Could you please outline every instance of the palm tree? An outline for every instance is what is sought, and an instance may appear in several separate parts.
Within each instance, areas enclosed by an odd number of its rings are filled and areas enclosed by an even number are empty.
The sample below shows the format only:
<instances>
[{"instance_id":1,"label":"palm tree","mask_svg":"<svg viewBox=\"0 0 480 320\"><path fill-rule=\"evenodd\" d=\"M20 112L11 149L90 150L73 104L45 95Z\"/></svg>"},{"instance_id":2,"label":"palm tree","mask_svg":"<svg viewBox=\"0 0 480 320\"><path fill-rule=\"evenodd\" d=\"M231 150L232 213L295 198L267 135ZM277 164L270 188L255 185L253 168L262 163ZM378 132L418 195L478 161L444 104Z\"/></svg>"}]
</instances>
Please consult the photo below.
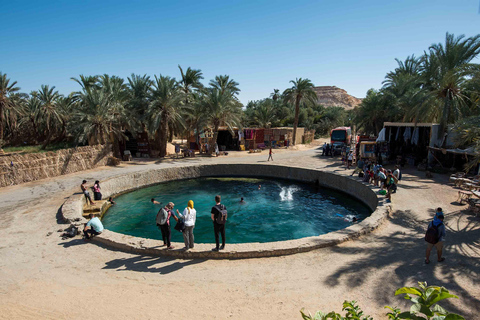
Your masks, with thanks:
<instances>
[{"instance_id":1,"label":"palm tree","mask_svg":"<svg viewBox=\"0 0 480 320\"><path fill-rule=\"evenodd\" d=\"M233 97L233 93L227 90L223 91L215 87L209 88L202 102L203 104L203 108L207 122L213 129L213 138L210 144L209 152L212 153L214 150L218 135L218 130L220 125L226 125L231 133L233 133L233 127L241 127L241 104Z\"/></svg>"},{"instance_id":2,"label":"palm tree","mask_svg":"<svg viewBox=\"0 0 480 320\"><path fill-rule=\"evenodd\" d=\"M33 96L27 100L25 104L22 112L24 116L20 120L19 125L20 127L27 126L31 126L32 130L30 130L33 136L32 138L35 142L38 141L38 138L40 135L38 128L38 119L41 106L41 101L37 97Z\"/></svg>"},{"instance_id":3,"label":"palm tree","mask_svg":"<svg viewBox=\"0 0 480 320\"><path fill-rule=\"evenodd\" d=\"M298 124L300 104L305 101L305 102L314 104L318 99L316 94L313 88L314 86L312 82L308 79L297 78L294 82L294 80L289 81L294 85L292 87L285 90L283 94L285 102L289 102L295 105L295 115L293 133L293 145L297 144L296 143L296 133Z\"/></svg>"},{"instance_id":4,"label":"palm tree","mask_svg":"<svg viewBox=\"0 0 480 320\"><path fill-rule=\"evenodd\" d=\"M373 89L369 89L366 96L362 101L359 107L355 109L357 113L356 116L356 121L359 128L363 128L367 132L374 132L377 136L383 126L383 122L387 120L387 116L386 116L388 104L388 99L386 99L382 92Z\"/></svg>"},{"instance_id":5,"label":"palm tree","mask_svg":"<svg viewBox=\"0 0 480 320\"><path fill-rule=\"evenodd\" d=\"M0 73L0 140L3 140L5 133L5 129L11 122L15 121L16 117L21 112L20 97L17 93L21 89L15 85L18 83L14 80L11 84L9 78L7 78L7 74Z\"/></svg>"},{"instance_id":6,"label":"palm tree","mask_svg":"<svg viewBox=\"0 0 480 320\"><path fill-rule=\"evenodd\" d=\"M143 121L143 118L148 107L151 90L151 86L153 85L153 81L146 74L142 76L133 74L127 78L128 82L128 99L129 111L131 111L138 117L140 121Z\"/></svg>"},{"instance_id":7,"label":"palm tree","mask_svg":"<svg viewBox=\"0 0 480 320\"><path fill-rule=\"evenodd\" d=\"M204 88L200 81L203 78L201 70L191 69L189 66L184 74L183 70L179 64L178 66L181 73L181 80L179 84L185 96L185 105L189 105L189 99L192 93L197 90Z\"/></svg>"},{"instance_id":8,"label":"palm tree","mask_svg":"<svg viewBox=\"0 0 480 320\"><path fill-rule=\"evenodd\" d=\"M436 110L431 112L437 115L440 126L439 135L445 134L447 124L452 123L461 117L465 114L466 101L466 97L463 93L464 86L470 77L480 70L480 66L470 62L480 54L480 35L467 38L463 35L456 37L452 34L446 33L445 44L434 44L430 46L428 54L426 52L423 58L423 72L425 79L425 87L436 96L437 103L431 103L430 108Z\"/></svg>"},{"instance_id":9,"label":"palm tree","mask_svg":"<svg viewBox=\"0 0 480 320\"><path fill-rule=\"evenodd\" d=\"M281 91L278 89L274 89L273 94L272 92L270 96L274 102L275 103L278 99L280 96L279 92Z\"/></svg>"},{"instance_id":10,"label":"palm tree","mask_svg":"<svg viewBox=\"0 0 480 320\"><path fill-rule=\"evenodd\" d=\"M474 155L475 153L473 160L466 164L466 169L467 171L477 166L480 162L480 115L470 117L458 120L454 127L454 131L458 134L455 137L455 142L457 146L469 147L473 147Z\"/></svg>"},{"instance_id":11,"label":"palm tree","mask_svg":"<svg viewBox=\"0 0 480 320\"><path fill-rule=\"evenodd\" d=\"M111 111L111 99L108 93L100 88L93 88L85 93L79 108L74 115L74 121L77 137L77 142L81 143L88 142L89 145L102 144L109 142L113 143L112 137L121 138L123 134L120 127L112 125L115 121L114 117Z\"/></svg>"},{"instance_id":12,"label":"palm tree","mask_svg":"<svg viewBox=\"0 0 480 320\"><path fill-rule=\"evenodd\" d=\"M160 75L159 77L155 76L155 81L153 87L150 103L146 114L151 132L157 137L159 141L160 157L165 157L169 131L175 127L185 127L184 112L186 107L182 103L183 96L179 86L175 78Z\"/></svg>"},{"instance_id":13,"label":"palm tree","mask_svg":"<svg viewBox=\"0 0 480 320\"><path fill-rule=\"evenodd\" d=\"M259 105L255 108L254 113L254 120L257 125L262 128L270 128L272 122L276 120L276 116L274 107L272 103L272 100L268 99L265 100L259 103Z\"/></svg>"},{"instance_id":14,"label":"palm tree","mask_svg":"<svg viewBox=\"0 0 480 320\"><path fill-rule=\"evenodd\" d=\"M195 137L197 145L199 145L199 141L200 135L203 130L207 125L207 121L203 107L204 107L203 101L204 95L200 93L192 93L192 99L191 108L187 114L186 113L186 118L187 128L189 132L195 132Z\"/></svg>"},{"instance_id":15,"label":"palm tree","mask_svg":"<svg viewBox=\"0 0 480 320\"><path fill-rule=\"evenodd\" d=\"M32 92L32 95L38 98L41 102L41 106L39 112L39 117L40 123L44 126L46 137L41 149L45 149L51 141L57 130L57 127L63 123L63 119L64 115L63 110L58 107L58 101L62 96L55 90L55 86L51 87L51 88L47 85L42 85L40 89L36 92Z\"/></svg>"},{"instance_id":16,"label":"palm tree","mask_svg":"<svg viewBox=\"0 0 480 320\"><path fill-rule=\"evenodd\" d=\"M221 96L222 95L227 92L228 92L233 95L237 95L240 91L238 87L239 83L235 82L232 78L231 80L228 75L219 75L221 76L216 76L215 79L210 81L210 86L220 91Z\"/></svg>"}]
</instances>

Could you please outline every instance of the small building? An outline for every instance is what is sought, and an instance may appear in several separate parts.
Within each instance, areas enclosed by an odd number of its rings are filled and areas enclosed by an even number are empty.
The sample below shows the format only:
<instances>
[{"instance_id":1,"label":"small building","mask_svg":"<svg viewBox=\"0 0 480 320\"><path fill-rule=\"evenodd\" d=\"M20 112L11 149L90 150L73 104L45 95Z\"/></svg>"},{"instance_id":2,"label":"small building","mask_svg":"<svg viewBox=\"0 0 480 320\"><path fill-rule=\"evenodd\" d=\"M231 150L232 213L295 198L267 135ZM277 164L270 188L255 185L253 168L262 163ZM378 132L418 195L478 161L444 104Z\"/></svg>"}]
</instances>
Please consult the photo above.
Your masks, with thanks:
<instances>
[{"instance_id":1,"label":"small building","mask_svg":"<svg viewBox=\"0 0 480 320\"><path fill-rule=\"evenodd\" d=\"M437 147L444 146L453 147L451 127L447 136L439 136L440 125L432 123L415 123L385 122L382 130L379 135L376 153L380 156L389 160L398 162L402 161L412 165L417 165L427 159L429 164L434 161L433 154L429 151L429 147Z\"/></svg>"}]
</instances>

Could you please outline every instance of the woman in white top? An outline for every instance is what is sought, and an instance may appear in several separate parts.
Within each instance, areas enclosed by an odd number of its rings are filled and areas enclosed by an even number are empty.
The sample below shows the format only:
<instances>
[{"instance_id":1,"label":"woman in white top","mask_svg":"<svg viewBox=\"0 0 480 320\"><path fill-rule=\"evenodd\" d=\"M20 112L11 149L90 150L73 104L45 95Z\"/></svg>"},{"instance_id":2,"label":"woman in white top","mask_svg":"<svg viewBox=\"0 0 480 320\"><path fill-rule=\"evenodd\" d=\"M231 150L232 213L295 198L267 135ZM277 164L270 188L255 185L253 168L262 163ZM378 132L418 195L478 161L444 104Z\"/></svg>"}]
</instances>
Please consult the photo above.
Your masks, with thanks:
<instances>
[{"instance_id":1,"label":"woman in white top","mask_svg":"<svg viewBox=\"0 0 480 320\"><path fill-rule=\"evenodd\" d=\"M196 217L196 211L194 208L194 202L190 199L187 206L184 210L182 215L177 209L177 211L178 215L182 218L184 219L185 228L183 232L183 234L185 246L184 250L187 250L194 247L194 240L193 229L195 225Z\"/></svg>"}]
</instances>

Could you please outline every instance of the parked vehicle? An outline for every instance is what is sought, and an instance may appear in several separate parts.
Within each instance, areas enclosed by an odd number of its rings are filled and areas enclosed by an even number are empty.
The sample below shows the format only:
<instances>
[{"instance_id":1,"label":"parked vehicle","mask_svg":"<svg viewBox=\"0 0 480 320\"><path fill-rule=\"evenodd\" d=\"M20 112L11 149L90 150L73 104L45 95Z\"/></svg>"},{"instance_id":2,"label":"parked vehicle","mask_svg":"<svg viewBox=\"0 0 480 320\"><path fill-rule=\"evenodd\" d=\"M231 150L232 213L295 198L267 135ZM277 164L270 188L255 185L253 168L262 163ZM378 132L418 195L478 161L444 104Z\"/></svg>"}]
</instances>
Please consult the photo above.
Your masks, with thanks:
<instances>
[{"instance_id":1,"label":"parked vehicle","mask_svg":"<svg viewBox=\"0 0 480 320\"><path fill-rule=\"evenodd\" d=\"M350 145L352 141L352 137L351 128L349 127L338 127L331 130L331 144L333 145L338 142L340 142L348 146Z\"/></svg>"}]
</instances>

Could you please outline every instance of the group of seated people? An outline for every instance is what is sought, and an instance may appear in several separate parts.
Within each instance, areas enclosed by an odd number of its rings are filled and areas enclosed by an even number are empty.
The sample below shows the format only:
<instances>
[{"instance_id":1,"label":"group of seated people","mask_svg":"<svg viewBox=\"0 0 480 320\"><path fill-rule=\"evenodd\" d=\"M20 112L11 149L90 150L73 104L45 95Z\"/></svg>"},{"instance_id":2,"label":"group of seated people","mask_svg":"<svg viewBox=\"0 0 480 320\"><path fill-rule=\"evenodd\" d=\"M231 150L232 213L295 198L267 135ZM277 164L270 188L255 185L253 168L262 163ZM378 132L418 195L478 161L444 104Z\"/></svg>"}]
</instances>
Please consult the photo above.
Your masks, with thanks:
<instances>
[{"instance_id":1,"label":"group of seated people","mask_svg":"<svg viewBox=\"0 0 480 320\"><path fill-rule=\"evenodd\" d=\"M398 181L401 180L401 172L398 165L395 165L395 169L392 173L392 170L383 168L383 166L376 162L369 160L360 159L357 163L357 167L352 174L359 173L359 176L363 177L363 182L370 183L378 187L382 190L386 189L387 191L386 195L387 199L391 200L391 194L396 193Z\"/></svg>"}]
</instances>

